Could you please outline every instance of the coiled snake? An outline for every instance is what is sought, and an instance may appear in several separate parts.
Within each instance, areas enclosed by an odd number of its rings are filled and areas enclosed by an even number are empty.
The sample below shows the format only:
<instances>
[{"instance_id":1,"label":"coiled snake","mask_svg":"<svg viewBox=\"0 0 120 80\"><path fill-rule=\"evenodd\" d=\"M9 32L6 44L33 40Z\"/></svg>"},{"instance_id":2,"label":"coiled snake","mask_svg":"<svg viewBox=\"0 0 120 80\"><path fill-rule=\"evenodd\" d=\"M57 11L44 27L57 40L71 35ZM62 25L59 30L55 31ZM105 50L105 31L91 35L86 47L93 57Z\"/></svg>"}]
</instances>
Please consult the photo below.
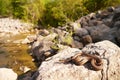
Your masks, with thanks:
<instances>
[{"instance_id":1,"label":"coiled snake","mask_svg":"<svg viewBox=\"0 0 120 80\"><path fill-rule=\"evenodd\" d=\"M97 70L102 70L103 68L103 63L102 59L95 55L90 54L86 53L79 53L70 58L64 60L60 60L61 62L66 63L70 61L74 62L75 64L81 66L79 65L83 65L89 61L90 61L91 64L94 70L99 71Z\"/></svg>"}]
</instances>

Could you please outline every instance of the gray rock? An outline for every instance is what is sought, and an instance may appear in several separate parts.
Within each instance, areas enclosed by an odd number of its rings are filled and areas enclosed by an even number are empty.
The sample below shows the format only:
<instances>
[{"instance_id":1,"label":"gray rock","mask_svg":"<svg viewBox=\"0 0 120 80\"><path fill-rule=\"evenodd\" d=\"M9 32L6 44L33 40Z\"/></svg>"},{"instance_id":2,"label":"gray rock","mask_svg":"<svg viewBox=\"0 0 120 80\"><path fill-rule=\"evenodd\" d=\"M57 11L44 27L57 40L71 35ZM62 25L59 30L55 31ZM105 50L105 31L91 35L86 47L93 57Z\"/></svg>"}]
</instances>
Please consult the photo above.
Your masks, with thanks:
<instances>
[{"instance_id":1,"label":"gray rock","mask_svg":"<svg viewBox=\"0 0 120 80\"><path fill-rule=\"evenodd\" d=\"M39 42L39 45L33 48L32 49L32 54L35 58L37 60L41 63L42 61L46 59L47 55L48 56L52 55L53 51L51 49L52 44L53 46L53 42L49 41L43 41ZM49 55L48 54L49 51Z\"/></svg>"},{"instance_id":2,"label":"gray rock","mask_svg":"<svg viewBox=\"0 0 120 80\"><path fill-rule=\"evenodd\" d=\"M25 44L34 42L37 38L37 36L35 35L30 35L28 36L20 43Z\"/></svg>"},{"instance_id":3,"label":"gray rock","mask_svg":"<svg viewBox=\"0 0 120 80\"><path fill-rule=\"evenodd\" d=\"M110 7L107 9L108 12L112 12L116 9L114 7Z\"/></svg>"},{"instance_id":4,"label":"gray rock","mask_svg":"<svg viewBox=\"0 0 120 80\"><path fill-rule=\"evenodd\" d=\"M74 33L74 35L81 37L89 34L87 30L84 28L81 28L77 29Z\"/></svg>"},{"instance_id":5,"label":"gray rock","mask_svg":"<svg viewBox=\"0 0 120 80\"><path fill-rule=\"evenodd\" d=\"M82 42L85 46L86 45L93 42L91 36L90 35L86 35L82 37Z\"/></svg>"},{"instance_id":6,"label":"gray rock","mask_svg":"<svg viewBox=\"0 0 120 80\"><path fill-rule=\"evenodd\" d=\"M99 42L97 41L107 40L114 41L114 37L115 36L111 35L110 29L111 30L110 28L103 24L101 24L101 25L87 28L88 32L89 30L90 35L92 38L93 42Z\"/></svg>"},{"instance_id":7,"label":"gray rock","mask_svg":"<svg viewBox=\"0 0 120 80\"><path fill-rule=\"evenodd\" d=\"M83 43L79 42L75 40L72 42L72 47L75 48L79 48L79 49L83 48Z\"/></svg>"}]
</instances>

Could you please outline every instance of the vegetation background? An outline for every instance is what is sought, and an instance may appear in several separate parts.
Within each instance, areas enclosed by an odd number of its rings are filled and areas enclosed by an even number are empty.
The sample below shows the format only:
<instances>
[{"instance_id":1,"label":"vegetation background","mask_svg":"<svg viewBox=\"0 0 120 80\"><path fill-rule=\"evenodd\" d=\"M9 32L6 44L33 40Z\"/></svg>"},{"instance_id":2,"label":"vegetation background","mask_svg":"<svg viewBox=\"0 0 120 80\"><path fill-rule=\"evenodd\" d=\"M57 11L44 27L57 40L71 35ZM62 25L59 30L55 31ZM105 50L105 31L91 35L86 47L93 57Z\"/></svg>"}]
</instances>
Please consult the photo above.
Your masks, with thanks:
<instances>
[{"instance_id":1,"label":"vegetation background","mask_svg":"<svg viewBox=\"0 0 120 80\"><path fill-rule=\"evenodd\" d=\"M46 28L51 27L49 26L56 27L60 25L60 26L67 22L74 21L80 18L80 17L85 15L91 12L94 12L101 9L105 9L107 7L112 6L116 6L120 4L120 0L0 0L0 17L8 17L17 18L27 22L31 22L32 23L41 25L45 27Z\"/></svg>"}]
</instances>

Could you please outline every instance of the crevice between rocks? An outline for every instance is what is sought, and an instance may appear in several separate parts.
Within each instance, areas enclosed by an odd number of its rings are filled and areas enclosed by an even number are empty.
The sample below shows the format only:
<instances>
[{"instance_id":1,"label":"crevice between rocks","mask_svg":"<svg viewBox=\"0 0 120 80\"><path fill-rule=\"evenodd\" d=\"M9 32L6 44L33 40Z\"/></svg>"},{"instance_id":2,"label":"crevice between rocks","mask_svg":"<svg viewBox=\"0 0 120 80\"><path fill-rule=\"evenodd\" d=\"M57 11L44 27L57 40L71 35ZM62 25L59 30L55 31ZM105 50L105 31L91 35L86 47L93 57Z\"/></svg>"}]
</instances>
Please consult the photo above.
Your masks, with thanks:
<instances>
[{"instance_id":1,"label":"crevice between rocks","mask_svg":"<svg viewBox=\"0 0 120 80\"><path fill-rule=\"evenodd\" d=\"M108 75L109 65L110 63L109 58L104 58L102 59L106 60L107 64L106 70L104 69L101 70L101 74L102 74L101 80L108 80Z\"/></svg>"}]
</instances>

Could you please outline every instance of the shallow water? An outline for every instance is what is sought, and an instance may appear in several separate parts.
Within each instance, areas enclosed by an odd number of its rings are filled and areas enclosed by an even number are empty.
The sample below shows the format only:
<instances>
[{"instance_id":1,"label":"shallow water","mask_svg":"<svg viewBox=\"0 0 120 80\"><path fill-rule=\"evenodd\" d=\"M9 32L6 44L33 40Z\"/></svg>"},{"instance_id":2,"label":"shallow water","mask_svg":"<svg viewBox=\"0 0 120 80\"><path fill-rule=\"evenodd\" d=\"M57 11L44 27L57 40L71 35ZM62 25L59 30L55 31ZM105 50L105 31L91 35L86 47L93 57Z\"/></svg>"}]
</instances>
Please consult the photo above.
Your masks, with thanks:
<instances>
[{"instance_id":1,"label":"shallow water","mask_svg":"<svg viewBox=\"0 0 120 80\"><path fill-rule=\"evenodd\" d=\"M0 37L0 67L4 67L11 68L18 74L19 74L19 75L23 73L24 72L20 70L20 67L23 66L28 66L26 67L31 68L31 70L35 70L36 68L35 64L36 63L32 62L32 57L31 57L28 49L28 45L19 43L21 41L29 34L19 34L21 35L12 36L8 35Z\"/></svg>"}]
</instances>

